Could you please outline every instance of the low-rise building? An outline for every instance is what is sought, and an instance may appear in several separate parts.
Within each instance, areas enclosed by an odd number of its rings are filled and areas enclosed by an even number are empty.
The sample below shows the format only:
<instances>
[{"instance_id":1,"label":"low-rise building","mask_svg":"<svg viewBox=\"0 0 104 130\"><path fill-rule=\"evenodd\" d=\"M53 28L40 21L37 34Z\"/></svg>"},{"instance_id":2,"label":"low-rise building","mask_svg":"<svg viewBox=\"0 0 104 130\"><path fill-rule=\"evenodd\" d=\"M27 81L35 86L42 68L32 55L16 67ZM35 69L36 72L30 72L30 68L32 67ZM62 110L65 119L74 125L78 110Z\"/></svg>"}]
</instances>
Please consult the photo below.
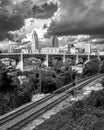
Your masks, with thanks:
<instances>
[{"instance_id":1,"label":"low-rise building","mask_svg":"<svg viewBox=\"0 0 104 130\"><path fill-rule=\"evenodd\" d=\"M43 53L48 54L58 54L59 52L59 48L55 47L45 47L47 48L43 48L41 49L41 53L45 54Z\"/></svg>"}]
</instances>

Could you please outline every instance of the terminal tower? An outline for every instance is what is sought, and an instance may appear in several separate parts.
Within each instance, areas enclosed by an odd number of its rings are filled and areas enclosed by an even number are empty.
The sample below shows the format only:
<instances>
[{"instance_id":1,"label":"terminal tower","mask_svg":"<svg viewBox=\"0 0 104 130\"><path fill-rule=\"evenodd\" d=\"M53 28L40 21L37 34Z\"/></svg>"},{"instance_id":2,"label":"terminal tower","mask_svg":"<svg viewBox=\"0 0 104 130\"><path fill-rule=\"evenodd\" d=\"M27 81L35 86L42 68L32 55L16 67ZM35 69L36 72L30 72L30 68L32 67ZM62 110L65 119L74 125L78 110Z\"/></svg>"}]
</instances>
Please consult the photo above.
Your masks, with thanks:
<instances>
[{"instance_id":1,"label":"terminal tower","mask_svg":"<svg viewBox=\"0 0 104 130\"><path fill-rule=\"evenodd\" d=\"M53 36L52 41L52 47L59 47L58 42L58 37L57 36Z\"/></svg>"},{"instance_id":2,"label":"terminal tower","mask_svg":"<svg viewBox=\"0 0 104 130\"><path fill-rule=\"evenodd\" d=\"M33 30L32 36L31 49L32 53L34 53L38 51L39 51L39 46L38 35L35 30L34 32Z\"/></svg>"}]
</instances>

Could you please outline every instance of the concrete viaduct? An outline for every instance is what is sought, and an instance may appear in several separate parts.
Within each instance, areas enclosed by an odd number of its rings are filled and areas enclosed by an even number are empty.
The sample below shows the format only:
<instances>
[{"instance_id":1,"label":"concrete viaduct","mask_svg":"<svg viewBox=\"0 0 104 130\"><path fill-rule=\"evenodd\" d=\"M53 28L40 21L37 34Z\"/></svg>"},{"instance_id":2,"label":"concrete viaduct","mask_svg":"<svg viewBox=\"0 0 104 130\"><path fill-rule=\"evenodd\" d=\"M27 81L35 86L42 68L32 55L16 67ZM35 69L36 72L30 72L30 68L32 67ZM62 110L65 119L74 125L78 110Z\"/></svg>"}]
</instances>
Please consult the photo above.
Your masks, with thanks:
<instances>
[{"instance_id":1,"label":"concrete viaduct","mask_svg":"<svg viewBox=\"0 0 104 130\"><path fill-rule=\"evenodd\" d=\"M46 61L48 67L49 61L49 59L55 58L61 60L63 60L64 63L67 58L71 59L75 59L77 63L81 57L82 58L84 63L85 61L90 59L99 58L101 60L103 60L104 59L104 55L94 55L80 54L74 54L76 55L70 54L40 54L42 53L38 54L34 53L35 54L30 54L16 53L1 53L0 55L0 59L7 58L13 59L17 62L15 63L21 62L21 71L23 68L23 62L25 58L35 57L36 58L41 60L42 61Z\"/></svg>"}]
</instances>

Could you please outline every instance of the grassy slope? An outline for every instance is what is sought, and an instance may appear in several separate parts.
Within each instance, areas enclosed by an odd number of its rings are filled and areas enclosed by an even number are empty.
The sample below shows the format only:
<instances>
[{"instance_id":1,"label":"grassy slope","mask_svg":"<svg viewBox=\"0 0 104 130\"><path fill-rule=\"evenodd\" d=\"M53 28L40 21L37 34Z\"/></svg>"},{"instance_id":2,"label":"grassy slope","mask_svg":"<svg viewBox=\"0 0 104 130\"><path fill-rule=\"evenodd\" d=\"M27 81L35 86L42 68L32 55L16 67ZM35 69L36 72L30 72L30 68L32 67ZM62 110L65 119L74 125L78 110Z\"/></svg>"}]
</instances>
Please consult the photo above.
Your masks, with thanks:
<instances>
[{"instance_id":1,"label":"grassy slope","mask_svg":"<svg viewBox=\"0 0 104 130\"><path fill-rule=\"evenodd\" d=\"M94 99L97 101L94 102L96 102L94 105L93 103L89 105L89 102L91 102L91 97L93 100L93 97L91 96L95 96L97 93L96 91L94 94L89 97L88 99L76 102L72 107L67 108L64 110L63 110L55 115L56 116L51 116L51 118L35 128L34 130L104 130L104 111L103 104L100 106L95 107L98 100L99 98Z\"/></svg>"}]
</instances>

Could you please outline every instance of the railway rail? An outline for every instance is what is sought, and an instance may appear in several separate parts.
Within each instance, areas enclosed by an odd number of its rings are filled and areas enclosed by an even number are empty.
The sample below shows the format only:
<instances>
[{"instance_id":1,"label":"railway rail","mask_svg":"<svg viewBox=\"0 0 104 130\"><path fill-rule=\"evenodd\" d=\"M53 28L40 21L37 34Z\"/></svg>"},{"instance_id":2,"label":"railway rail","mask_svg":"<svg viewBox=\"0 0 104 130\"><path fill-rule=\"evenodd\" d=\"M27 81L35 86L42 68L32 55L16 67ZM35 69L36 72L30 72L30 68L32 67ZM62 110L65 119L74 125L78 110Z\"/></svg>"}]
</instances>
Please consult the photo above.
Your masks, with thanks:
<instances>
[{"instance_id":1,"label":"railway rail","mask_svg":"<svg viewBox=\"0 0 104 130\"><path fill-rule=\"evenodd\" d=\"M50 95L49 95L42 99L36 102L33 102L26 105L25 107L21 107L5 115L0 117L0 130L19 130L23 128L26 124L37 118L41 115L43 114L50 109L70 96L71 94L70 92L74 89L79 90L81 89L86 85L103 76L104 76L103 74L101 74L91 77L85 78L78 81L78 86L77 84L74 88L72 85L72 83L68 85L64 86L61 88L55 91Z\"/></svg>"}]
</instances>

